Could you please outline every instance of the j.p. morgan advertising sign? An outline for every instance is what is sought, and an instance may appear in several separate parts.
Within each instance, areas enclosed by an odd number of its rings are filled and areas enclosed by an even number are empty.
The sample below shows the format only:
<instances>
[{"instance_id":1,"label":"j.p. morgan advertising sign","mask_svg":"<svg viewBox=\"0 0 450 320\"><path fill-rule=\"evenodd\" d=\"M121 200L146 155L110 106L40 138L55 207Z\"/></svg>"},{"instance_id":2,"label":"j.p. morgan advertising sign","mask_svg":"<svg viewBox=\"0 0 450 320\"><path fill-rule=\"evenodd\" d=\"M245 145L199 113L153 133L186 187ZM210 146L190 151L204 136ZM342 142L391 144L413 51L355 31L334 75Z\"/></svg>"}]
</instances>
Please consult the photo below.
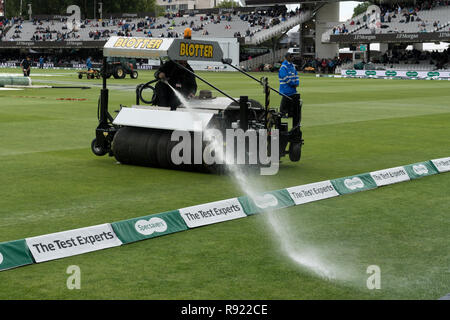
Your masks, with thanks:
<instances>
[{"instance_id":1,"label":"j.p. morgan advertising sign","mask_svg":"<svg viewBox=\"0 0 450 320\"><path fill-rule=\"evenodd\" d=\"M353 34L331 35L330 38L330 42L345 43L349 43L382 42L380 43L389 42L417 42L450 41L450 32L433 32L431 33L398 33L376 34Z\"/></svg>"},{"instance_id":2,"label":"j.p. morgan advertising sign","mask_svg":"<svg viewBox=\"0 0 450 320\"><path fill-rule=\"evenodd\" d=\"M101 40L96 41L6 41L0 42L0 48L12 49L17 48L102 48L107 41Z\"/></svg>"}]
</instances>

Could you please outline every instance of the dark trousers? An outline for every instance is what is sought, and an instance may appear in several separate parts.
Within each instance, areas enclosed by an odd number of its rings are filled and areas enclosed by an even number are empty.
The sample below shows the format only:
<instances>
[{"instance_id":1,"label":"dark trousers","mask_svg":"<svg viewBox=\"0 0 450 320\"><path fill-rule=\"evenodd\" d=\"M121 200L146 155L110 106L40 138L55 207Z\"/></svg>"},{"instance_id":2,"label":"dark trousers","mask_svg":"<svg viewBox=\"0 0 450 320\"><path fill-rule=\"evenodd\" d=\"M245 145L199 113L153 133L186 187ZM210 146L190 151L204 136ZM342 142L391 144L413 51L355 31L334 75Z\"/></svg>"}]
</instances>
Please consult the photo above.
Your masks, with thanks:
<instances>
[{"instance_id":1,"label":"dark trousers","mask_svg":"<svg viewBox=\"0 0 450 320\"><path fill-rule=\"evenodd\" d=\"M300 94L294 94L288 98L284 96L282 96L280 107L280 112L289 116L287 117L292 117L294 123L300 123L301 121L301 113L300 98Z\"/></svg>"},{"instance_id":2,"label":"dark trousers","mask_svg":"<svg viewBox=\"0 0 450 320\"><path fill-rule=\"evenodd\" d=\"M175 108L181 104L181 103L179 99L178 99L172 89L166 84L161 81L158 81L155 86L153 104L158 105L156 106L170 107L172 111L177 109Z\"/></svg>"},{"instance_id":3,"label":"dark trousers","mask_svg":"<svg viewBox=\"0 0 450 320\"><path fill-rule=\"evenodd\" d=\"M25 77L30 76L30 69L26 70L26 68L23 72Z\"/></svg>"}]
</instances>

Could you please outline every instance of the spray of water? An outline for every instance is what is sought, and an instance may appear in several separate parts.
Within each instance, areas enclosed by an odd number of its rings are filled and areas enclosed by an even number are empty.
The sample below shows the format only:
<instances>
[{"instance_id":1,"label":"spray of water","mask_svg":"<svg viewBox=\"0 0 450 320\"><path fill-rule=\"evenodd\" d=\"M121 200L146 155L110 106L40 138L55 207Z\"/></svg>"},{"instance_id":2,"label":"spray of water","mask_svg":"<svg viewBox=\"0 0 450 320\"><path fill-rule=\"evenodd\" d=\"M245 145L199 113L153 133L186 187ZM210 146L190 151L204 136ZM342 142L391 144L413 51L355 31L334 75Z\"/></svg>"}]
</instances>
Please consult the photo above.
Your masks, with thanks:
<instances>
[{"instance_id":1,"label":"spray of water","mask_svg":"<svg viewBox=\"0 0 450 320\"><path fill-rule=\"evenodd\" d=\"M289 223L278 214L274 213L272 210L264 214L265 221L270 228L282 251L289 259L301 267L308 270L321 277L327 279L341 279L346 278L345 273L329 262L324 260L318 249L306 244L299 242L299 238L297 233L289 228ZM248 175L242 168L234 164L234 159L220 152L215 155L224 165L227 172L241 191L251 198L255 199L259 195L265 191L259 189L254 185L249 182ZM172 89L184 107L195 116L194 107L181 93L167 83ZM211 136L208 130L204 132L206 140L209 140L215 150L223 150L223 146L219 145L219 142Z\"/></svg>"},{"instance_id":2,"label":"spray of water","mask_svg":"<svg viewBox=\"0 0 450 320\"><path fill-rule=\"evenodd\" d=\"M308 271L318 276L327 280L343 280L348 278L348 270L345 270L338 266L327 258L327 254L322 250L306 242L299 236L299 232L290 223L287 215L281 215L274 212L268 212L265 216L265 222L269 225L273 232L274 237L273 240L276 241L280 248L282 253L292 261L303 269Z\"/></svg>"},{"instance_id":3,"label":"spray of water","mask_svg":"<svg viewBox=\"0 0 450 320\"><path fill-rule=\"evenodd\" d=\"M188 110L192 110L192 106L191 106L189 101L177 90L172 86L170 85L168 81L164 81L164 83L170 87L173 91L183 106L187 108Z\"/></svg>"}]
</instances>

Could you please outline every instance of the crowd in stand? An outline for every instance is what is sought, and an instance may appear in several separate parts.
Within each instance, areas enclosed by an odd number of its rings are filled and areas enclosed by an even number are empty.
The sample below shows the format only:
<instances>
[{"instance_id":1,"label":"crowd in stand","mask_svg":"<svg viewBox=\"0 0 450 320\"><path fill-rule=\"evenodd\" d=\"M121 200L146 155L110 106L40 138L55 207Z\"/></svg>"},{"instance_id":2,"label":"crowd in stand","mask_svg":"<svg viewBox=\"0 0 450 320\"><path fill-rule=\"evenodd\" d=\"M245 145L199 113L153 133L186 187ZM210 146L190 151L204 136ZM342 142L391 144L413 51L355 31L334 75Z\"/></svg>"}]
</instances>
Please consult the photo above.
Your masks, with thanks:
<instances>
[{"instance_id":1,"label":"crowd in stand","mask_svg":"<svg viewBox=\"0 0 450 320\"><path fill-rule=\"evenodd\" d=\"M316 73L331 74L335 73L337 67L352 60L348 59L340 60L342 59L338 56L332 59L305 58L294 58L293 62L297 70L301 72ZM257 69L252 71L264 71L277 72L281 66L282 60L274 64L263 64L259 65Z\"/></svg>"},{"instance_id":2,"label":"crowd in stand","mask_svg":"<svg viewBox=\"0 0 450 320\"><path fill-rule=\"evenodd\" d=\"M262 27L257 31L268 29L283 22L287 21L287 19L299 14L301 9L297 8L288 12L286 6L276 6L271 9L266 11L260 11L246 14L242 14L239 16L242 21L248 22L250 28L253 28L257 26ZM244 36L253 36L255 32L251 32L248 28ZM240 31L239 34L235 34L235 36L241 36Z\"/></svg>"},{"instance_id":3,"label":"crowd in stand","mask_svg":"<svg viewBox=\"0 0 450 320\"><path fill-rule=\"evenodd\" d=\"M34 19L33 24L36 28L34 34L31 39L23 39L21 36L24 20L21 18L13 18L2 22L3 28L0 28L0 41L4 36L4 26L10 25L16 29L10 40L57 41L61 41L80 38L79 29L89 28L94 29L89 32L89 39L94 40L102 40L114 35L121 36L131 36L135 35L153 37L163 37L176 38L182 35L174 30L175 27L190 27L192 31L199 32L203 35L210 35L206 28L207 24L224 24L224 30L231 30L233 27L232 22L234 17L238 17L242 21L248 22L248 26L247 30L235 30L234 37L252 36L261 30L268 29L285 21L289 18L299 14L299 9L288 12L286 6L277 6L264 11L257 11L250 13L240 13L238 8L233 12L217 14L200 15L198 21L184 19L177 24L173 18L181 16L178 14L167 14L163 17L167 19L165 23L158 19L150 17L143 18L138 21L129 19L113 19L93 20L87 19L83 20L79 23L73 21L69 24L66 18L61 18L60 21L64 26L54 27L56 21L47 19ZM259 27L255 32L255 27Z\"/></svg>"},{"instance_id":4,"label":"crowd in stand","mask_svg":"<svg viewBox=\"0 0 450 320\"><path fill-rule=\"evenodd\" d=\"M450 6L450 0L416 0L418 1L404 3L400 2L396 3L391 3L377 4L380 9L379 17L376 18L380 21L376 21L373 17L373 15L369 15L365 13L362 15L361 19L356 19L354 18L349 21L349 26L354 26L365 25L369 23L373 24L378 28L386 29L390 27L389 24L393 19L400 18L398 22L407 24L410 23L418 22L419 32L427 32L431 31L429 27L428 31L425 27L433 25L433 28L437 28L439 29L444 26L440 21L423 21L420 16L421 11L434 9L445 6ZM349 29L343 24L332 28L332 34L336 35L349 33ZM390 30L390 32L399 32L395 28L394 30ZM368 30L368 25L364 27Z\"/></svg>"},{"instance_id":5,"label":"crowd in stand","mask_svg":"<svg viewBox=\"0 0 450 320\"><path fill-rule=\"evenodd\" d=\"M73 39L79 39L80 35L76 34L74 26L70 31L67 22L64 18L61 22L64 22L64 24L59 31L55 26L55 21L46 21L49 23L45 28L43 21L34 19L33 23L36 27L33 35L30 40L35 41L63 41Z\"/></svg>"},{"instance_id":6,"label":"crowd in stand","mask_svg":"<svg viewBox=\"0 0 450 320\"><path fill-rule=\"evenodd\" d=\"M19 39L22 32L23 31L21 31L23 27L22 25L24 21L21 17L14 17L10 19L6 18L2 20L0 20L0 41L4 41L6 36L6 32L8 31L8 28L14 27L14 33L12 37L14 39Z\"/></svg>"},{"instance_id":7,"label":"crowd in stand","mask_svg":"<svg viewBox=\"0 0 450 320\"><path fill-rule=\"evenodd\" d=\"M336 35L340 34L344 34L349 32L348 29L345 24L341 24L343 25L333 27L332 32L332 34ZM351 22L350 24L352 25Z\"/></svg>"},{"instance_id":8,"label":"crowd in stand","mask_svg":"<svg viewBox=\"0 0 450 320\"><path fill-rule=\"evenodd\" d=\"M28 56L30 56L32 64L35 67L39 65L40 60L41 58L44 64L50 64L56 66L63 66L70 65L83 64L86 62L86 58L80 57L80 53L77 51L67 51L67 49L63 55L57 54L39 54L21 53L14 51L4 51L0 57L0 64L4 64L7 63L12 64L16 63L17 65L24 59ZM100 63L101 61L101 55L94 52L90 52L89 55L93 57L93 61Z\"/></svg>"},{"instance_id":9,"label":"crowd in stand","mask_svg":"<svg viewBox=\"0 0 450 320\"><path fill-rule=\"evenodd\" d=\"M4 24L3 26L3 21L0 21L0 40L1 42L4 36L5 30Z\"/></svg>"},{"instance_id":10,"label":"crowd in stand","mask_svg":"<svg viewBox=\"0 0 450 320\"><path fill-rule=\"evenodd\" d=\"M342 64L348 62L348 59L342 60L338 56L333 59L305 58L297 62L300 70L305 72L324 73L330 74L335 73L335 69Z\"/></svg>"},{"instance_id":11,"label":"crowd in stand","mask_svg":"<svg viewBox=\"0 0 450 320\"><path fill-rule=\"evenodd\" d=\"M440 69L444 69L449 67L450 59L450 48L449 48L441 52L435 51L420 51L415 49L411 50L394 50L384 53L381 57L372 59L371 62L385 64L385 65L402 63L407 64L419 64L425 62L435 66L436 70Z\"/></svg>"}]
</instances>

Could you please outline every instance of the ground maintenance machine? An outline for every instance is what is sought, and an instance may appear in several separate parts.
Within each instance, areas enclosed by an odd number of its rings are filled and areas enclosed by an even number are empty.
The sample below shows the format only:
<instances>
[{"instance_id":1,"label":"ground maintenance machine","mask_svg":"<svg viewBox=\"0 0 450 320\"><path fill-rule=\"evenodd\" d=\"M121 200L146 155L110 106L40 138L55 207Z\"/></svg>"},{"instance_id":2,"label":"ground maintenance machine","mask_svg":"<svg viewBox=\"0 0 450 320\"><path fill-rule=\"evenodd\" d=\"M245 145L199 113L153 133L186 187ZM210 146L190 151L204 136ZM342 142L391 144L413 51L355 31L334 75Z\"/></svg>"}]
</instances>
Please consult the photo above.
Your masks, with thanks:
<instances>
[{"instance_id":1,"label":"ground maintenance machine","mask_svg":"<svg viewBox=\"0 0 450 320\"><path fill-rule=\"evenodd\" d=\"M78 78L81 79L82 79L84 75L86 78L87 79L100 79L101 77L101 73L99 69L93 69L86 71L84 70L76 72L78 73Z\"/></svg>"},{"instance_id":2,"label":"ground maintenance machine","mask_svg":"<svg viewBox=\"0 0 450 320\"><path fill-rule=\"evenodd\" d=\"M300 161L303 142L300 124L302 103L298 95L294 102L297 106L294 111L292 121L292 128L288 130L288 124L282 121L283 115L275 109L269 107L270 90L280 93L268 85L268 79L265 77L258 79L231 64L231 60L223 58L223 53L218 43L214 41L129 37L111 37L105 45L103 52L103 65L107 65L107 57L154 59L168 58L186 70L188 70L176 61L185 60L220 62L235 69L261 85L265 95L265 106L246 96L234 98L191 71L194 76L218 92L222 93L224 97L211 97L206 94L204 99L189 99L189 107L181 105L175 111L169 108L152 105L143 95L144 90L152 90L157 79L138 85L136 89L136 104L129 107L121 106L116 117L112 116L108 110L108 100L107 77L103 76L103 82L98 107L98 124L95 137L90 146L95 155L100 156L108 154L115 157L118 162L126 164L218 173L220 166L207 164L203 161L195 161L195 144L193 140L190 162L176 163L171 157L173 149L178 142L171 139L173 131L192 133L191 137L213 128L222 132L241 129L246 134L254 131L259 139L262 137L272 143L268 138L277 128L279 149L278 160L286 155L293 161ZM263 128L268 135L259 136ZM201 152L207 146L203 144Z\"/></svg>"},{"instance_id":3,"label":"ground maintenance machine","mask_svg":"<svg viewBox=\"0 0 450 320\"><path fill-rule=\"evenodd\" d=\"M106 74L106 79L112 76L116 79L124 79L128 73L132 79L138 79L137 63L135 59L128 59L120 57L109 57L107 59L106 68L104 64L101 70L100 70L102 74ZM104 71L102 70L106 70L106 73Z\"/></svg>"}]
</instances>

